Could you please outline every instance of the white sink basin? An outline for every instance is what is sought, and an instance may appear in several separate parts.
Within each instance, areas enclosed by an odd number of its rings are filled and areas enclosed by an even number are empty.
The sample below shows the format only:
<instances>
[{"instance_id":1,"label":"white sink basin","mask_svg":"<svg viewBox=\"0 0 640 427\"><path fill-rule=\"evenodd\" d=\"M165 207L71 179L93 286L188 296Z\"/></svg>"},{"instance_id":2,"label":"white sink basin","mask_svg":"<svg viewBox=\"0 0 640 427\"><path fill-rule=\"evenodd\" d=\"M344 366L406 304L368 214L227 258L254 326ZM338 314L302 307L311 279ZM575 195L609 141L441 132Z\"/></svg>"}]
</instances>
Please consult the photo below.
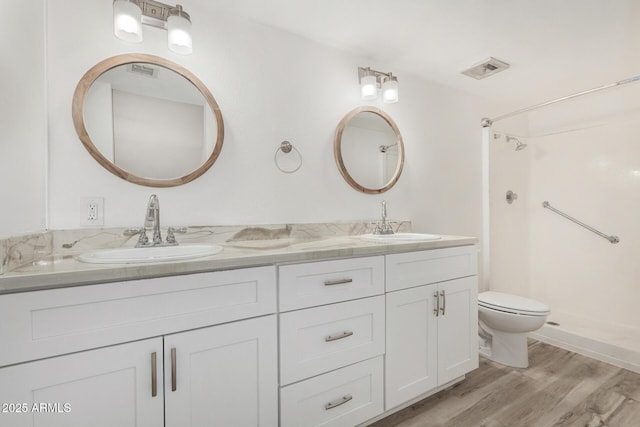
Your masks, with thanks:
<instances>
[{"instance_id":1,"label":"white sink basin","mask_svg":"<svg viewBox=\"0 0 640 427\"><path fill-rule=\"evenodd\" d=\"M440 235L417 233L397 233L393 234L383 235L368 234L360 235L359 237L364 240L367 241L383 243L403 243L416 242L429 241L441 239Z\"/></svg>"},{"instance_id":2,"label":"white sink basin","mask_svg":"<svg viewBox=\"0 0 640 427\"><path fill-rule=\"evenodd\" d=\"M82 262L100 264L151 263L164 262L190 259L214 255L220 252L223 248L219 245L207 244L197 244L189 245L185 245L139 248L128 248L97 250L80 255L77 259Z\"/></svg>"}]
</instances>

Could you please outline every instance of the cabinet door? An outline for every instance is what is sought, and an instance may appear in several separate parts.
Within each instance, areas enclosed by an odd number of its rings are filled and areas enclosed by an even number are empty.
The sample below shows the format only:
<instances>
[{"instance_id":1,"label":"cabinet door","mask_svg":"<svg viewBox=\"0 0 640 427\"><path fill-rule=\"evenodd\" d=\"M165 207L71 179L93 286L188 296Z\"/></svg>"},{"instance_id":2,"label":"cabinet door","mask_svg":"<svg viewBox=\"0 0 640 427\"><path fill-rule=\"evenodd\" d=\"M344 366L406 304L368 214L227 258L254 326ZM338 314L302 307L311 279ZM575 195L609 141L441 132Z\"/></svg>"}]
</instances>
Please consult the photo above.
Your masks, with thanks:
<instances>
[{"instance_id":1,"label":"cabinet door","mask_svg":"<svg viewBox=\"0 0 640 427\"><path fill-rule=\"evenodd\" d=\"M164 421L163 413L162 366L162 338L156 338L11 366L0 369L0 403L8 405L0 409L0 426L93 427L133 427L162 426ZM155 372L157 394L153 397L152 388L152 356L154 352L156 356Z\"/></svg>"},{"instance_id":2,"label":"cabinet door","mask_svg":"<svg viewBox=\"0 0 640 427\"><path fill-rule=\"evenodd\" d=\"M434 313L436 285L429 285L388 293L386 297L386 356L385 382L386 396L385 409L388 410L437 386L437 319Z\"/></svg>"},{"instance_id":3,"label":"cabinet door","mask_svg":"<svg viewBox=\"0 0 640 427\"><path fill-rule=\"evenodd\" d=\"M165 336L165 414L167 427L211 426L278 426L277 343L276 315L271 316L252 319Z\"/></svg>"},{"instance_id":4,"label":"cabinet door","mask_svg":"<svg viewBox=\"0 0 640 427\"><path fill-rule=\"evenodd\" d=\"M453 280L439 284L440 300L441 307L444 311L438 318L438 384L444 384L477 368L479 363L478 356L477 319L478 314L477 303L477 275L460 279Z\"/></svg>"}]
</instances>

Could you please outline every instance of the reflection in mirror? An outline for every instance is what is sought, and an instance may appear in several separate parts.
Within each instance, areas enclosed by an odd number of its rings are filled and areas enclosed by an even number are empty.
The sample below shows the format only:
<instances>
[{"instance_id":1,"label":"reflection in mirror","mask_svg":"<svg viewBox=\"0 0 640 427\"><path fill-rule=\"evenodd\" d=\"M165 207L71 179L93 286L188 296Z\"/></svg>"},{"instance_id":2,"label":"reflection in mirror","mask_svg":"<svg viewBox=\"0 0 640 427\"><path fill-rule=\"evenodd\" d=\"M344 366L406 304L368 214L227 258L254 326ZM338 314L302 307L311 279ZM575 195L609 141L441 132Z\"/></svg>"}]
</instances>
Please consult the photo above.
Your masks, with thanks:
<instances>
[{"instance_id":1,"label":"reflection in mirror","mask_svg":"<svg viewBox=\"0 0 640 427\"><path fill-rule=\"evenodd\" d=\"M74 99L74 123L81 140L92 156L111 172L131 182L144 185L160 187L178 185L191 181L206 171L215 161L222 147L223 133L222 119L218 106L207 88L191 73L178 65L158 57L138 54L113 57L100 63L87 72L78 85Z\"/></svg>"},{"instance_id":2,"label":"reflection in mirror","mask_svg":"<svg viewBox=\"0 0 640 427\"><path fill-rule=\"evenodd\" d=\"M384 192L391 188L398 179L402 170L404 159L404 151L402 139L399 130L388 114L374 107L360 107L347 114L338 125L334 146L334 152L339 170L347 182L356 190L371 194L376 194Z\"/></svg>"}]
</instances>

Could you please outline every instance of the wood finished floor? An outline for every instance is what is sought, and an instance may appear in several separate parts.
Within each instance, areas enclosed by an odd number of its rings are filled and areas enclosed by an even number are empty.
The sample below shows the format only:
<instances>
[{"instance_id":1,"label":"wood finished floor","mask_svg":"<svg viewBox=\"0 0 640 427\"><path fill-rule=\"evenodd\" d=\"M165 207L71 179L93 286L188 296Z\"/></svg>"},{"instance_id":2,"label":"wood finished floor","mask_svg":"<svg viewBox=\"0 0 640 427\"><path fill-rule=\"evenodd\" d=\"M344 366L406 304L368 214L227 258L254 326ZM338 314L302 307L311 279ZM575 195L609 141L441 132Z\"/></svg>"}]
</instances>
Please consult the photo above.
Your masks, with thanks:
<instances>
[{"instance_id":1,"label":"wood finished floor","mask_svg":"<svg viewBox=\"0 0 640 427\"><path fill-rule=\"evenodd\" d=\"M426 427L437 426L460 427L548 427L572 426L591 427L640 427L640 374L623 369L540 342L531 340L529 344L530 367L526 369L509 368L481 358L479 368L468 375L464 381L449 389L421 401L401 411L375 423L370 427Z\"/></svg>"}]
</instances>

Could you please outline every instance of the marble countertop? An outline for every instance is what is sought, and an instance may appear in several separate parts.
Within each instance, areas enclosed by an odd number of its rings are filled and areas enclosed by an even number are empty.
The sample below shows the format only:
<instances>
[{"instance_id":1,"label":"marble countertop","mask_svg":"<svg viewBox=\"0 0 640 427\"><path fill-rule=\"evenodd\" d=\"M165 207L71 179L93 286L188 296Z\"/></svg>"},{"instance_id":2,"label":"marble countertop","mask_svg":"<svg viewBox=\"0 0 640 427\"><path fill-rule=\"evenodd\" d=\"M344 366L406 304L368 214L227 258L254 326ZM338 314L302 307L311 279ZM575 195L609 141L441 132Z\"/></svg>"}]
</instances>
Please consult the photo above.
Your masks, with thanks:
<instances>
[{"instance_id":1,"label":"marble countertop","mask_svg":"<svg viewBox=\"0 0 640 427\"><path fill-rule=\"evenodd\" d=\"M332 236L320 236L301 238L290 234L275 238L240 240L228 239L224 242L216 242L224 248L221 252L212 256L181 261L137 264L93 264L78 262L76 253L59 251L40 257L32 262L13 269L0 276L0 294L22 292L137 279L259 266L321 260L345 257L368 256L476 244L478 239L472 237L454 236L444 236L440 239L431 241L404 243L390 243L368 242L354 235Z\"/></svg>"}]
</instances>

